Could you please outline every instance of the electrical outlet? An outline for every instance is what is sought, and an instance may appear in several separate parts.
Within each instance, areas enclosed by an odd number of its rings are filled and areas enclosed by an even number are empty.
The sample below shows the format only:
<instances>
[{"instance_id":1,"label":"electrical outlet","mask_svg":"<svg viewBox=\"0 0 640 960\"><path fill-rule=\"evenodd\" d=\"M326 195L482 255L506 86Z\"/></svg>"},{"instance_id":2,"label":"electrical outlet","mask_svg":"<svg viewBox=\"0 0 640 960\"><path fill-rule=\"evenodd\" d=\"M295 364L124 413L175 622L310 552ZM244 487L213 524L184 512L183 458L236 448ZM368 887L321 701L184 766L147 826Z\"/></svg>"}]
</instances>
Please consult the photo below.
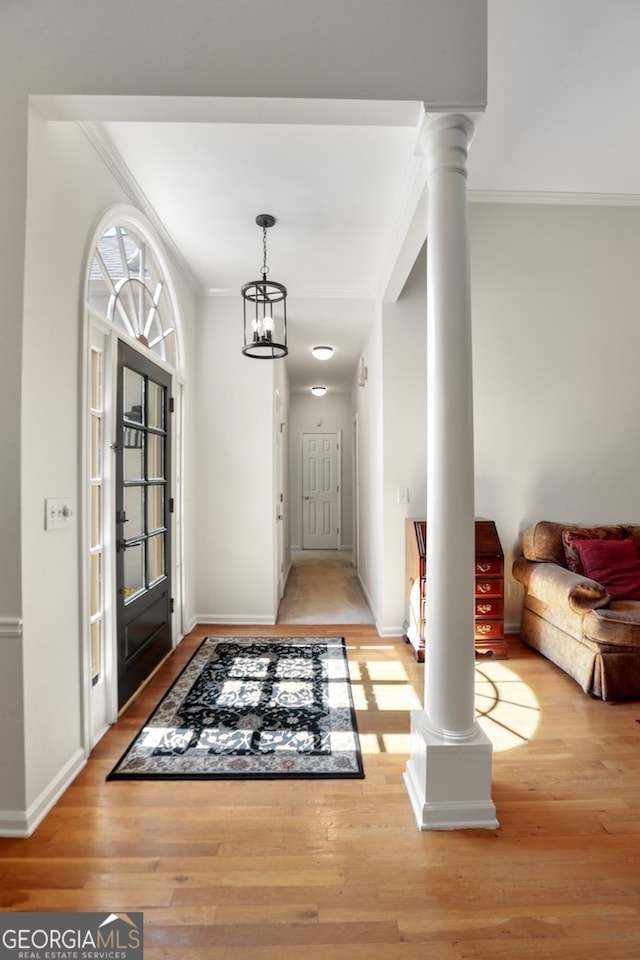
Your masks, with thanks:
<instances>
[{"instance_id":1,"label":"electrical outlet","mask_svg":"<svg viewBox=\"0 0 640 960\"><path fill-rule=\"evenodd\" d=\"M409 490L407 486L402 485L397 487L397 502L400 504L405 504L409 503Z\"/></svg>"},{"instance_id":2,"label":"electrical outlet","mask_svg":"<svg viewBox=\"0 0 640 960\"><path fill-rule=\"evenodd\" d=\"M509 583L509 597L517 599L520 595L520 590L519 585L516 581L512 580Z\"/></svg>"}]
</instances>

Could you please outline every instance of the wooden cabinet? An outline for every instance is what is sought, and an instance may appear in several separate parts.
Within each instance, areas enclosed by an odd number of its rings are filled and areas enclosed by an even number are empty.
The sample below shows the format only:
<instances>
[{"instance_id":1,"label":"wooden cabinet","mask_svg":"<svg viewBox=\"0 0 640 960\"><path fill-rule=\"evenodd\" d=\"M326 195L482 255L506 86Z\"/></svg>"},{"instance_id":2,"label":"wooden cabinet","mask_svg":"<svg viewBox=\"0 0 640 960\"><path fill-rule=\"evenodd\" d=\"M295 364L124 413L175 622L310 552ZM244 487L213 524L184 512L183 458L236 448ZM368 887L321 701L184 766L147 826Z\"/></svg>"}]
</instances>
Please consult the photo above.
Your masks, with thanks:
<instances>
[{"instance_id":1,"label":"wooden cabinet","mask_svg":"<svg viewBox=\"0 0 640 960\"><path fill-rule=\"evenodd\" d=\"M426 522L418 520L406 520L406 594L407 602L405 636L407 642L411 643L415 650L416 656L419 662L424 662L424 635L426 592Z\"/></svg>"},{"instance_id":2,"label":"wooden cabinet","mask_svg":"<svg viewBox=\"0 0 640 960\"><path fill-rule=\"evenodd\" d=\"M475 619L474 630L476 654L507 658L508 648L504 635L504 556L494 521L477 519L475 523ZM424 661L425 637L425 618L427 587L426 541L427 537L426 521L417 519L406 520L406 582L407 612L405 638L414 647L418 661Z\"/></svg>"},{"instance_id":3,"label":"wooden cabinet","mask_svg":"<svg viewBox=\"0 0 640 960\"><path fill-rule=\"evenodd\" d=\"M475 640L476 654L507 658L508 646L504 636L504 556L494 521L477 519L475 523Z\"/></svg>"}]
</instances>

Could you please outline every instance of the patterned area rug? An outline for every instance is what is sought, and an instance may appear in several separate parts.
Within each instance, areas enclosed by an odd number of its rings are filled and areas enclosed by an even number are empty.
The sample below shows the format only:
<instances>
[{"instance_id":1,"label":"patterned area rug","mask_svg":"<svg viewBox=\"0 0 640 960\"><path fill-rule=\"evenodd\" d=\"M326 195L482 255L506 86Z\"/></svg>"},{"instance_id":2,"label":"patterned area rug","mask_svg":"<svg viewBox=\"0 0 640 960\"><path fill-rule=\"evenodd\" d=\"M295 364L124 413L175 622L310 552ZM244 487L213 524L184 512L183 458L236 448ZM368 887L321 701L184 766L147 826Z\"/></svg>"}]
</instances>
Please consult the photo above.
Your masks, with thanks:
<instances>
[{"instance_id":1,"label":"patterned area rug","mask_svg":"<svg viewBox=\"0 0 640 960\"><path fill-rule=\"evenodd\" d=\"M106 779L189 779L360 778L364 776L343 638L275 638L206 638Z\"/></svg>"}]
</instances>

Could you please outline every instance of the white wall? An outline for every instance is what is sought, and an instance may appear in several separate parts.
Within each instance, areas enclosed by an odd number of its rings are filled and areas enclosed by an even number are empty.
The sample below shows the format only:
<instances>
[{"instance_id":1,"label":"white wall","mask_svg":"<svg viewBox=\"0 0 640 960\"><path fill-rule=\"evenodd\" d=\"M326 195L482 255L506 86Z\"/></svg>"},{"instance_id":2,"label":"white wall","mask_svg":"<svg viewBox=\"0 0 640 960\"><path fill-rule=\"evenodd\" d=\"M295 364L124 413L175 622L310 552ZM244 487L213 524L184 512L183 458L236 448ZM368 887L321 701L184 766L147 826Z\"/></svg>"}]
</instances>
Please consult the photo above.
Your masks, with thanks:
<instances>
[{"instance_id":1,"label":"white wall","mask_svg":"<svg viewBox=\"0 0 640 960\"><path fill-rule=\"evenodd\" d=\"M505 553L508 578L520 531L530 520L547 519L587 522L639 521L640 448L636 440L635 421L639 411L638 360L640 353L640 209L626 208L476 204L470 209L475 416L476 513L496 520ZM520 600L507 600L507 621L519 622Z\"/></svg>"},{"instance_id":2,"label":"white wall","mask_svg":"<svg viewBox=\"0 0 640 960\"><path fill-rule=\"evenodd\" d=\"M365 387L354 386L353 403L358 416L360 468L360 526L361 538L358 569L380 635L401 636L405 616L405 522L408 517L424 517L426 512L426 260L424 250L419 256L397 303L378 305L376 321L362 353L368 374ZM407 504L398 503L398 489L401 485L408 488L409 500Z\"/></svg>"},{"instance_id":3,"label":"white wall","mask_svg":"<svg viewBox=\"0 0 640 960\"><path fill-rule=\"evenodd\" d=\"M376 305L371 331L360 356L368 372L365 386L358 386L358 375L354 379L352 397L353 411L358 419L359 507L359 524L360 538L357 569L359 578L377 626L380 631L383 620L384 605L383 588L384 552L383 493L383 406L382 307Z\"/></svg>"},{"instance_id":4,"label":"white wall","mask_svg":"<svg viewBox=\"0 0 640 960\"><path fill-rule=\"evenodd\" d=\"M639 521L640 450L634 441L633 422L638 410L637 359L640 354L640 212L637 208L470 204L470 232L473 346L476 515L495 520L505 554L507 627L514 631L519 625L521 596L510 596L511 569L522 527L539 518L584 522ZM365 350L370 373L366 390L355 390L360 416L363 468L361 503L363 531L361 572L381 632L392 630L404 602L402 518L424 514L426 447L426 348L423 324L426 309L419 260L400 301L391 307L385 304L383 325L375 330ZM412 499L406 510L395 503L396 485L407 481ZM384 569L371 568L371 554L379 543ZM384 404L375 402L381 376L384 383ZM407 409L411 408L415 429L407 431Z\"/></svg>"},{"instance_id":5,"label":"white wall","mask_svg":"<svg viewBox=\"0 0 640 960\"><path fill-rule=\"evenodd\" d=\"M290 412L290 480L291 546L298 549L302 548L302 434L307 433L342 433L340 488L342 508L340 542L341 548L351 549L353 528L352 493L353 458L352 449L352 415L350 395L328 392L323 398L317 398L309 394L292 393Z\"/></svg>"},{"instance_id":6,"label":"white wall","mask_svg":"<svg viewBox=\"0 0 640 960\"><path fill-rule=\"evenodd\" d=\"M426 256L424 250L418 258L397 303L383 305L383 471L384 559L382 624L383 633L397 635L401 632L406 615L405 536L406 518L426 517L426 429L427 407L426 393L427 343L426 280ZM408 488L409 503L398 504L398 489L401 485Z\"/></svg>"},{"instance_id":7,"label":"white wall","mask_svg":"<svg viewBox=\"0 0 640 960\"><path fill-rule=\"evenodd\" d=\"M276 565L274 569L274 609L276 613L281 599L281 586L284 587L291 563L291 517L290 512L291 495L290 472L290 422L291 418L290 405L291 395L286 363L277 361L274 366L274 458L281 457L281 487L282 501L279 501L278 481L278 465L274 462L274 491L276 498L275 509L277 515L282 517L275 530L276 544ZM282 540L281 555L279 558L277 539L280 534ZM277 568L278 559L282 569Z\"/></svg>"},{"instance_id":8,"label":"white wall","mask_svg":"<svg viewBox=\"0 0 640 960\"><path fill-rule=\"evenodd\" d=\"M26 797L32 804L61 769L81 753L79 631L80 597L79 518L79 466L81 410L82 285L90 237L103 206L126 199L75 124L46 124L33 110L30 119L30 135L23 333L22 430L28 441L22 445L22 549L26 773ZM46 497L69 497L74 519L70 526L55 531L44 530L44 506Z\"/></svg>"},{"instance_id":9,"label":"white wall","mask_svg":"<svg viewBox=\"0 0 640 960\"><path fill-rule=\"evenodd\" d=\"M80 581L84 558L80 553L80 483L79 456L84 416L81 386L84 358L82 354L83 286L90 244L98 220L107 207L128 199L76 124L47 123L33 110L30 117L23 337L22 430L28 441L22 445L22 552L26 777L26 799L36 805L60 772L83 758L81 712L82 679L80 673ZM44 529L44 504L47 497L69 497L74 517L70 526L50 532ZM183 289L179 304L189 340L189 299Z\"/></svg>"},{"instance_id":10,"label":"white wall","mask_svg":"<svg viewBox=\"0 0 640 960\"><path fill-rule=\"evenodd\" d=\"M199 299L195 377L195 471L193 512L197 525L193 532L196 541L194 570L196 617L202 622L274 622L274 523L275 505L273 452L275 363L264 363L242 355L242 305L240 297Z\"/></svg>"}]
</instances>

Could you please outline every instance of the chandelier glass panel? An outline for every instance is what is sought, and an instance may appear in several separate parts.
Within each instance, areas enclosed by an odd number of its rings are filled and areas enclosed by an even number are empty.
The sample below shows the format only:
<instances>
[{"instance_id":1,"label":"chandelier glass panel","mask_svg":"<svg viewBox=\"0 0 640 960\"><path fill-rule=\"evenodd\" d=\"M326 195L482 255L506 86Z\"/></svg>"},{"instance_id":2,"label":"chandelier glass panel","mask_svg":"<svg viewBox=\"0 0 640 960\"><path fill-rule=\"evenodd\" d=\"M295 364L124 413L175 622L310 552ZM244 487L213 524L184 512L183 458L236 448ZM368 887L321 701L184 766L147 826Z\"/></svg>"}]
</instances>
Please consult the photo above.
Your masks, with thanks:
<instances>
[{"instance_id":1,"label":"chandelier glass panel","mask_svg":"<svg viewBox=\"0 0 640 960\"><path fill-rule=\"evenodd\" d=\"M275 224L275 218L267 213L256 216L256 222L263 232L263 264L261 269L262 277L244 284L241 289L243 301L244 339L243 354L251 358L272 360L288 355L287 338L286 288L283 284L268 279L267 252L267 229Z\"/></svg>"}]
</instances>

